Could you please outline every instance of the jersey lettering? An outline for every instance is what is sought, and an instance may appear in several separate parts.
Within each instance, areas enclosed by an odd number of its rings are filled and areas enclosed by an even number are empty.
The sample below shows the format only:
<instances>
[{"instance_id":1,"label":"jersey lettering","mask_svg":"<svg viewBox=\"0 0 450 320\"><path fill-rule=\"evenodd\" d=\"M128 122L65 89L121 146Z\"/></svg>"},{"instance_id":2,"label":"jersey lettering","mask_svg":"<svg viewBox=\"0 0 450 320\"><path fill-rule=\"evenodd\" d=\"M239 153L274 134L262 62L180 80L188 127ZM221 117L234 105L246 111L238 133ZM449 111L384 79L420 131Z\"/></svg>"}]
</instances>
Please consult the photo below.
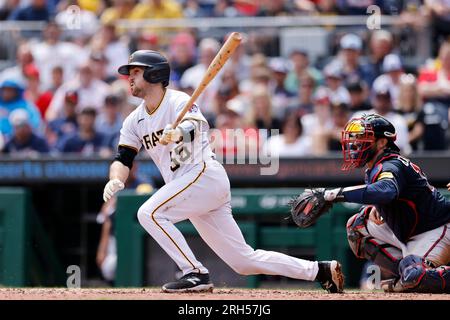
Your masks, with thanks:
<instances>
[{"instance_id":1,"label":"jersey lettering","mask_svg":"<svg viewBox=\"0 0 450 320\"><path fill-rule=\"evenodd\" d=\"M155 132L152 132L150 136L150 134L145 135L142 139L146 149L154 148L159 141L159 139L163 132L163 129L162 129Z\"/></svg>"},{"instance_id":2,"label":"jersey lettering","mask_svg":"<svg viewBox=\"0 0 450 320\"><path fill-rule=\"evenodd\" d=\"M144 136L142 140L143 140L143 143L145 147L147 150L150 149L151 145L150 137L148 134Z\"/></svg>"}]
</instances>

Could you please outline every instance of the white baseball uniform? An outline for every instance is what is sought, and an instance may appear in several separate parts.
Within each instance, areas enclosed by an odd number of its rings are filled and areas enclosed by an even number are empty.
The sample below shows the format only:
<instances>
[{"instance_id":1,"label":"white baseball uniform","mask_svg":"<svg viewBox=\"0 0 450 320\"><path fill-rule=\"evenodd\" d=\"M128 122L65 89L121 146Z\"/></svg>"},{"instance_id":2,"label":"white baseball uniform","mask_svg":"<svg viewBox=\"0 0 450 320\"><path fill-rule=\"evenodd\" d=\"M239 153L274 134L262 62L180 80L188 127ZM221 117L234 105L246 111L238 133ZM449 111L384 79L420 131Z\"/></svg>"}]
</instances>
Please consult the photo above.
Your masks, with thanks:
<instances>
[{"instance_id":1,"label":"white baseball uniform","mask_svg":"<svg viewBox=\"0 0 450 320\"><path fill-rule=\"evenodd\" d=\"M314 280L318 272L318 263L292 257L278 252L259 250L255 250L248 245L232 215L230 201L230 184L225 170L221 164L214 159L214 154L210 147L207 134L208 125L199 108L195 104L183 119L194 119L201 123L192 142L171 143L165 146L158 142L166 125L174 122L189 98L185 93L167 88L159 105L152 113L148 113L143 103L127 117L121 130L119 145L124 145L139 150L143 146L158 167L166 184L141 206L137 214L140 223L178 265L184 275L191 272L208 273L207 269L197 260L180 231L173 224L186 219L191 221L203 239L221 259L237 272L244 275L261 274L280 275L297 279Z\"/></svg>"}]
</instances>

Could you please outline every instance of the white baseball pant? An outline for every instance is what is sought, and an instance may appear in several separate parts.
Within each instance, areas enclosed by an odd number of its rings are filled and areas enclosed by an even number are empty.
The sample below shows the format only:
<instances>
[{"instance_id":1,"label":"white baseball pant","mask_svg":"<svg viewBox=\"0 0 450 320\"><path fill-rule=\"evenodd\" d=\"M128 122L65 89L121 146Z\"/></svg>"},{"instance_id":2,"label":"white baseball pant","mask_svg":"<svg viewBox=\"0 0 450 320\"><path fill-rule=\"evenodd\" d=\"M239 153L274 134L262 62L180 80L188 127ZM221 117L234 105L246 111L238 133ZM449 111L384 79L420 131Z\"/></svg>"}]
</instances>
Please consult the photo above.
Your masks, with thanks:
<instances>
[{"instance_id":1,"label":"white baseball pant","mask_svg":"<svg viewBox=\"0 0 450 320\"><path fill-rule=\"evenodd\" d=\"M184 237L174 224L185 219L189 219L210 248L237 273L245 275L265 274L272 275L279 275L293 278L313 281L318 273L318 262L299 259L277 252L261 250L255 250L248 245L232 215L229 179L223 166L215 160L211 159L196 166L189 172L163 186L148 200L141 206L137 213L139 222L175 262L184 275L191 272L209 273L207 269L198 261L188 245Z\"/></svg>"}]
</instances>

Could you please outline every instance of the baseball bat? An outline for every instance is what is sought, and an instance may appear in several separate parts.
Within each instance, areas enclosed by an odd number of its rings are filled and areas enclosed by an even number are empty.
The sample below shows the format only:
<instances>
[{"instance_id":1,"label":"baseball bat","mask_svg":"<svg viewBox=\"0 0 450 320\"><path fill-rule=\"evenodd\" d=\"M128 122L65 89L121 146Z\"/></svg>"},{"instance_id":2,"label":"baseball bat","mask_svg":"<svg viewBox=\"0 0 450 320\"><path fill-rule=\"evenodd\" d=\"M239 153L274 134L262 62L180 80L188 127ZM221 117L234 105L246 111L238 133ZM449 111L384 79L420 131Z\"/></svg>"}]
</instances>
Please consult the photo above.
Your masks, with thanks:
<instances>
[{"instance_id":1,"label":"baseball bat","mask_svg":"<svg viewBox=\"0 0 450 320\"><path fill-rule=\"evenodd\" d=\"M200 85L196 88L191 97L184 107L182 111L178 116L176 120L172 125L172 128L176 128L181 121L185 115L195 102L199 96L205 89L211 81L217 74L222 68L232 54L241 42L242 38L241 34L237 32L233 32L228 38L212 61L207 70L201 81Z\"/></svg>"}]
</instances>

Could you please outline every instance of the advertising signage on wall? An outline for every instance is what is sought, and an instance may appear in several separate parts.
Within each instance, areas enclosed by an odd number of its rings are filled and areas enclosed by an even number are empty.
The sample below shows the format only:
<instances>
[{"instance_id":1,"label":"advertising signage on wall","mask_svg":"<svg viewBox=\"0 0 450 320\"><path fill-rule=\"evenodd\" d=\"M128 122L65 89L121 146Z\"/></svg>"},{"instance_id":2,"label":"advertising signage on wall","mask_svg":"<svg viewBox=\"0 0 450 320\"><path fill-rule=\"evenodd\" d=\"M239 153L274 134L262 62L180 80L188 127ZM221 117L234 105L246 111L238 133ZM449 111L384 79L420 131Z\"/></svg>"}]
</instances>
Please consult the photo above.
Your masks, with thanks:
<instances>
[{"instance_id":1,"label":"advertising signage on wall","mask_svg":"<svg viewBox=\"0 0 450 320\"><path fill-rule=\"evenodd\" d=\"M110 159L73 157L55 158L48 158L30 159L0 158L0 185L28 183L102 183L107 180L109 169L111 163ZM275 174L263 175L260 170L266 166L259 164L224 164L232 184L258 183L273 184L293 184L297 183L310 184L363 183L363 170L355 170L349 173L345 173L340 170L341 163L340 156L336 155L335 157L288 159L281 159ZM450 181L450 157L434 157L430 156L411 158L415 163L419 165L433 183L442 183ZM137 159L138 175L161 179L159 172L153 161L145 159Z\"/></svg>"}]
</instances>

